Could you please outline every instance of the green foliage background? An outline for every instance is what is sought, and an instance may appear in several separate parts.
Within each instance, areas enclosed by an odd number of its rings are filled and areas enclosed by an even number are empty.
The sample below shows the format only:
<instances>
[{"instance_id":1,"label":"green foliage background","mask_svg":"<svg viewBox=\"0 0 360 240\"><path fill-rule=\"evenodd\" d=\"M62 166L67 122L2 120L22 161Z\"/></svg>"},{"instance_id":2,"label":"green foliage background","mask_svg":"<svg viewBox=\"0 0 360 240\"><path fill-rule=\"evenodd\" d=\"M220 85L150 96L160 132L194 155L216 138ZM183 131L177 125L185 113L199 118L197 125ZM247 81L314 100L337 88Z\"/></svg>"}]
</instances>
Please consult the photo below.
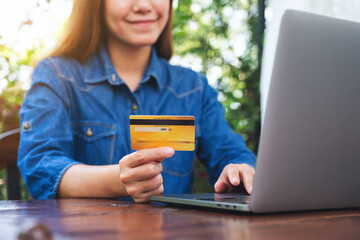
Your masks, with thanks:
<instances>
[{"instance_id":1,"label":"green foliage background","mask_svg":"<svg viewBox=\"0 0 360 240\"><path fill-rule=\"evenodd\" d=\"M19 127L19 119L18 112L21 106L22 101L25 95L25 91L20 87L19 78L19 74L21 66L30 66L33 59L33 50L29 50L24 56L22 56L4 44L0 34L0 58L4 59L8 63L9 67L8 72L4 77L7 81L7 85L6 89L1 92L0 97L0 134L10 130L15 129ZM7 199L6 182L6 173L5 169L0 169L0 200ZM23 181L21 181L21 195L22 199L29 199L30 195ZM1 71L4 66L0 66L0 71Z\"/></svg>"},{"instance_id":2,"label":"green foliage background","mask_svg":"<svg viewBox=\"0 0 360 240\"><path fill-rule=\"evenodd\" d=\"M257 38L257 19L258 15L257 6L257 1L253 0L213 0L209 6L202 8L198 14L191 11L191 5L195 3L201 4L201 0L182 0L178 2L178 6L175 11L173 32L175 49L175 55L185 56L189 54L197 56L201 59L204 71L218 65L221 68L223 73L217 80L216 88L221 96L221 100L226 110L226 118L233 129L243 135L248 145L253 151L257 150L259 118L260 109L259 94L259 76ZM229 20L224 14L225 7L231 7L233 11L242 10L246 12L247 16L242 23L246 28L243 33L248 35L249 37L244 55L238 58L239 64L233 65L225 59L219 47L214 46L211 42L213 40L226 43L229 41ZM198 23L198 29L192 31L188 24L192 21ZM211 13L211 19L208 23L203 20L204 16ZM228 50L233 51L232 47L228 46Z\"/></svg>"},{"instance_id":3,"label":"green foliage background","mask_svg":"<svg viewBox=\"0 0 360 240\"><path fill-rule=\"evenodd\" d=\"M208 6L201 8L200 12L194 13L191 9L192 4L200 4L205 1L195 0L179 0L175 13L173 25L173 31L175 50L175 54L184 57L189 54L194 55L200 58L205 71L215 66L222 68L222 74L218 79L215 87L218 91L222 102L226 110L226 118L233 130L241 134L245 139L249 148L257 153L258 142L260 129L260 103L259 88L260 70L258 60L258 49L257 45L258 39L258 0L213 0ZM245 12L247 16L241 24L245 27L242 33L248 36L246 50L242 56L238 57L238 64L234 65L225 58L222 52L223 47L215 46L210 42L214 41L226 44L229 40L231 34L229 26L230 19L224 14L225 10L230 7L235 12L240 9ZM195 192L211 191L213 189L208 184L206 171L197 161L195 164ZM190 22L195 22L199 25L195 31L190 28ZM209 15L212 17L205 22L204 18ZM232 52L231 46L225 47Z\"/></svg>"},{"instance_id":4,"label":"green foliage background","mask_svg":"<svg viewBox=\"0 0 360 240\"><path fill-rule=\"evenodd\" d=\"M223 104L226 110L226 118L231 127L244 137L250 149L256 152L260 127L260 110L259 81L260 75L258 59L257 34L258 0L174 0L174 12L173 31L175 54L180 57L194 56L201 60L202 73L206 75L206 71L214 67L220 67L222 73L216 81L215 87L219 93L219 99ZM0 95L0 133L19 127L18 111L25 93L20 87L17 75L21 66L31 66L37 47L21 55L2 43L0 34L0 57L6 60L10 64L9 73L5 78L9 85ZM236 64L228 60L223 53L224 49L234 52L229 42L232 35L229 23L231 19L225 13L229 8L234 12L240 9L245 16L241 25L243 26L241 34L247 35L246 50L242 56L238 57ZM205 168L199 162L195 162L195 192L203 192L213 190L208 182ZM0 170L0 200L7 198L4 179L5 175L4 170ZM26 200L30 196L22 182L22 198ZM194 12L194 5L201 8ZM195 23L196 29L190 26Z\"/></svg>"}]
</instances>

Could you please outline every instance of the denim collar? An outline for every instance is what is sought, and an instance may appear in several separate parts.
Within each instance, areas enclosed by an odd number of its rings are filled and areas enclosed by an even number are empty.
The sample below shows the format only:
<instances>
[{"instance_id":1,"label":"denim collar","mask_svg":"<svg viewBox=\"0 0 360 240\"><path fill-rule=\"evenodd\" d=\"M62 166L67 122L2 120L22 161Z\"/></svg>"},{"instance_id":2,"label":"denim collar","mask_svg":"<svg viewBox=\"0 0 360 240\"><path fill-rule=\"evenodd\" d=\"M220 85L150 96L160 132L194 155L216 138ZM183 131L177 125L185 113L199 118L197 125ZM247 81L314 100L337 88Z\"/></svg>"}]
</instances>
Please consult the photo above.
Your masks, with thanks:
<instances>
[{"instance_id":1,"label":"denim collar","mask_svg":"<svg viewBox=\"0 0 360 240\"><path fill-rule=\"evenodd\" d=\"M90 84L94 84L102 82L107 80L109 84L114 85L120 85L125 84L123 80L118 76L109 55L107 48L105 46L101 46L99 52L99 53L94 55L84 64L85 70L85 77L84 82ZM161 90L163 88L165 79L162 78L161 59L157 55L155 48L152 49L150 60L143 77L140 82L140 84L144 83L148 81L153 77Z\"/></svg>"}]
</instances>

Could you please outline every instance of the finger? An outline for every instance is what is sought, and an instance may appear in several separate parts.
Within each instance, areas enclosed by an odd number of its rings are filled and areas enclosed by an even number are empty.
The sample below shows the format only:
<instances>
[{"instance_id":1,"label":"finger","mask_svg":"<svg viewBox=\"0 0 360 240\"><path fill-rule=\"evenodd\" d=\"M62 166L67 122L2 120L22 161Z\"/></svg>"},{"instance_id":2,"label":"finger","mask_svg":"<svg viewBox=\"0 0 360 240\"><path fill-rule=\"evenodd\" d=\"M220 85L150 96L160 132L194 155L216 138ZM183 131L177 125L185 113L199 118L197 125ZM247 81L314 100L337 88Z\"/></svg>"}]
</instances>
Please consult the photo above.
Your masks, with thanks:
<instances>
[{"instance_id":1,"label":"finger","mask_svg":"<svg viewBox=\"0 0 360 240\"><path fill-rule=\"evenodd\" d=\"M214 188L215 192L217 193L221 193L229 191L227 189L227 188L226 184L221 180L219 180L215 183Z\"/></svg>"},{"instance_id":2,"label":"finger","mask_svg":"<svg viewBox=\"0 0 360 240\"><path fill-rule=\"evenodd\" d=\"M138 182L129 186L126 188L127 192L130 196L135 197L143 195L145 193L150 192L158 188L163 184L163 179L160 173L159 175L147 180Z\"/></svg>"},{"instance_id":3,"label":"finger","mask_svg":"<svg viewBox=\"0 0 360 240\"><path fill-rule=\"evenodd\" d=\"M136 203L145 203L150 201L150 197L152 196L156 196L160 195L164 192L164 188L162 183L158 188L152 191L144 193L138 196L134 197L133 198Z\"/></svg>"},{"instance_id":4,"label":"finger","mask_svg":"<svg viewBox=\"0 0 360 240\"><path fill-rule=\"evenodd\" d=\"M243 183L246 190L250 195L252 191L253 182L254 178L254 170L252 169L247 169L249 170L244 170L240 172L241 176L241 180Z\"/></svg>"},{"instance_id":5,"label":"finger","mask_svg":"<svg viewBox=\"0 0 360 240\"><path fill-rule=\"evenodd\" d=\"M159 147L161 148L143 149L128 155L126 160L129 161L128 166L131 167L135 167L143 164L146 163L154 161L157 162L161 162L165 159L170 157L174 155L174 149L166 147Z\"/></svg>"},{"instance_id":6,"label":"finger","mask_svg":"<svg viewBox=\"0 0 360 240\"><path fill-rule=\"evenodd\" d=\"M141 182L143 183L140 189L141 193L143 193L150 192L156 189L163 184L163 179L161 174L159 174L150 179Z\"/></svg>"},{"instance_id":7,"label":"finger","mask_svg":"<svg viewBox=\"0 0 360 240\"><path fill-rule=\"evenodd\" d=\"M159 174L159 175L150 180L146 181L142 187L138 189L139 191L137 194L131 195L137 203L138 202L145 202L149 201L150 197L151 196L156 195L160 195L162 194L164 189L163 186L163 180L161 174Z\"/></svg>"},{"instance_id":8,"label":"finger","mask_svg":"<svg viewBox=\"0 0 360 240\"><path fill-rule=\"evenodd\" d=\"M228 179L230 184L234 186L238 186L240 183L240 176L238 167L235 166L237 165L230 164L228 168Z\"/></svg>"},{"instance_id":9,"label":"finger","mask_svg":"<svg viewBox=\"0 0 360 240\"><path fill-rule=\"evenodd\" d=\"M130 168L129 173L134 181L142 181L153 178L154 177L160 174L162 170L162 164L160 163L154 162L150 162L131 169Z\"/></svg>"},{"instance_id":10,"label":"finger","mask_svg":"<svg viewBox=\"0 0 360 240\"><path fill-rule=\"evenodd\" d=\"M220 191L218 192L231 192L233 187L232 188L232 184L229 181L229 169L231 165L227 165L223 170L220 176L217 181L217 182L214 186L215 191L216 191L215 187ZM218 186L215 186L216 184Z\"/></svg>"},{"instance_id":11,"label":"finger","mask_svg":"<svg viewBox=\"0 0 360 240\"><path fill-rule=\"evenodd\" d=\"M120 177L122 182L125 183L140 181L142 181L153 178L154 177L161 173L162 169L162 164L160 163L155 162L151 162L132 168L127 168L127 170L126 171L122 171Z\"/></svg>"}]
</instances>

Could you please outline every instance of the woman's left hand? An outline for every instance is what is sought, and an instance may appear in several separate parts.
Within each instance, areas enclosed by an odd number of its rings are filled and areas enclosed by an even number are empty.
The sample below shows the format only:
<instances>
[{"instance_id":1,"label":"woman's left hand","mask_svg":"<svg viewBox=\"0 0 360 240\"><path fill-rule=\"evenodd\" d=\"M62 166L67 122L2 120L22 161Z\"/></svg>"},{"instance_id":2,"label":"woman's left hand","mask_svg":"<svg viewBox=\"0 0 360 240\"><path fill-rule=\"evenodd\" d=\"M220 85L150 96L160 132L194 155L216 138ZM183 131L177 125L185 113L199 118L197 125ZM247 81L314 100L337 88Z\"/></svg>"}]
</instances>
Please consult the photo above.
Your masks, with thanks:
<instances>
[{"instance_id":1,"label":"woman's left hand","mask_svg":"<svg viewBox=\"0 0 360 240\"><path fill-rule=\"evenodd\" d=\"M244 185L246 190L250 195L252 191L253 182L255 171L255 169L251 166L247 164L228 164L223 170L219 178L215 184L214 187L216 193L231 192L235 192L238 186L239 186L242 181Z\"/></svg>"}]
</instances>

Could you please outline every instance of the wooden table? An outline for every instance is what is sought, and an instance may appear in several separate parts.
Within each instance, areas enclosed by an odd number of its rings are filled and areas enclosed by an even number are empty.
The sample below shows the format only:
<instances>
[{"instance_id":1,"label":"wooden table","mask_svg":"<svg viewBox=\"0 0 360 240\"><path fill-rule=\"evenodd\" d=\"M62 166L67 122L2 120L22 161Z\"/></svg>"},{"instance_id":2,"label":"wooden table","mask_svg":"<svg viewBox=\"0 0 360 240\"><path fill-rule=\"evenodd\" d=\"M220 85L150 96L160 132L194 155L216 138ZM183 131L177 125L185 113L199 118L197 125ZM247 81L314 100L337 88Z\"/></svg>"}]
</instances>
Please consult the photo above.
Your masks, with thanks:
<instances>
[{"instance_id":1,"label":"wooden table","mask_svg":"<svg viewBox=\"0 0 360 240\"><path fill-rule=\"evenodd\" d=\"M0 201L0 239L17 239L20 235L24 239L28 235L48 237L47 239L156 239L255 239L287 239L291 240L298 239L304 240L311 239L360 239L360 209L328 211L320 211L258 215L233 213L200 209L149 204L134 204L131 200L91 199L65 199L62 200Z\"/></svg>"}]
</instances>

